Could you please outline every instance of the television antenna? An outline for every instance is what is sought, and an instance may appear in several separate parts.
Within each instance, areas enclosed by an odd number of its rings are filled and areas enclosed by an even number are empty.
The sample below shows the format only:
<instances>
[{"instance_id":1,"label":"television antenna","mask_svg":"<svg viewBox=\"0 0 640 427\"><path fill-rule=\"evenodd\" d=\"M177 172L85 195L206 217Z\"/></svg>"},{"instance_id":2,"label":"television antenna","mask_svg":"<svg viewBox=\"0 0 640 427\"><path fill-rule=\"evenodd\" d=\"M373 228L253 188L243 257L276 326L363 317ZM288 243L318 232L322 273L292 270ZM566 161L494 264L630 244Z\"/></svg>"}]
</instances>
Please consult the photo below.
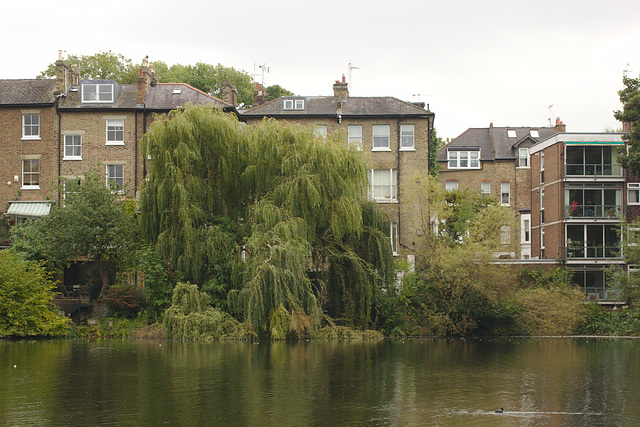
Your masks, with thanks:
<instances>
[{"instance_id":1,"label":"television antenna","mask_svg":"<svg viewBox=\"0 0 640 427\"><path fill-rule=\"evenodd\" d=\"M270 69L265 62L264 64L254 64L254 70L255 72L257 68L261 69L259 74L252 74L252 76L256 76L260 75L261 77L261 84L264 85L264 82L265 72L268 73L270 72Z\"/></svg>"},{"instance_id":2,"label":"television antenna","mask_svg":"<svg viewBox=\"0 0 640 427\"><path fill-rule=\"evenodd\" d=\"M626 77L627 73L631 72L632 71L629 62L628 64L627 62L626 67L623 71L623 77Z\"/></svg>"}]
</instances>

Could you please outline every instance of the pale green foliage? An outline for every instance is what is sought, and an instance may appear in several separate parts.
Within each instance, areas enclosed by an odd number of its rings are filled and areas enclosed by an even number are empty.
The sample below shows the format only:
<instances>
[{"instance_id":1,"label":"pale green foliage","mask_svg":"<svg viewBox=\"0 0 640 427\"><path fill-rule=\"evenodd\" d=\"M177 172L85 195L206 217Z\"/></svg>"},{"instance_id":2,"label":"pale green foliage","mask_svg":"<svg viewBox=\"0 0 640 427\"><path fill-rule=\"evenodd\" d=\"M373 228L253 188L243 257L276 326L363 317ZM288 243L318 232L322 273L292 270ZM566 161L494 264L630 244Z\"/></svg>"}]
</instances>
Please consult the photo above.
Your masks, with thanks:
<instances>
[{"instance_id":1,"label":"pale green foliage","mask_svg":"<svg viewBox=\"0 0 640 427\"><path fill-rule=\"evenodd\" d=\"M53 292L55 285L42 266L34 262L24 260L9 250L1 250L0 255L0 337L17 336L53 336L65 334L69 319L55 312L52 304Z\"/></svg>"},{"instance_id":2,"label":"pale green foliage","mask_svg":"<svg viewBox=\"0 0 640 427\"><path fill-rule=\"evenodd\" d=\"M363 198L368 166L361 152L347 147L343 140L315 138L310 129L284 125L268 119L255 128L242 125L233 117L211 108L188 106L182 110L156 121L143 141L143 152L151 157L149 179L144 183L141 200L143 233L181 278L196 283L207 283L215 272L231 291L229 301L233 310L250 322L255 332L280 338L284 334L303 334L317 326L320 320L322 302L326 299L340 304L329 311L352 323L367 324L370 320L372 300L378 289L391 283L393 268L389 239L382 230L389 230L388 221ZM246 262L241 261L238 255L242 244L246 251ZM309 271L315 272L316 282L312 283ZM220 265L234 265L222 271ZM227 225L223 229L221 215ZM238 279L231 284L233 274Z\"/></svg>"},{"instance_id":3,"label":"pale green foliage","mask_svg":"<svg viewBox=\"0 0 640 427\"><path fill-rule=\"evenodd\" d=\"M621 293L620 297L635 306L640 299L640 272L636 271L626 271L621 268L611 267L607 273L609 277L609 286L619 288ZM621 246L622 252L628 265L640 266L640 220L637 219L629 223L622 220L620 229L621 237Z\"/></svg>"},{"instance_id":4,"label":"pale green foliage","mask_svg":"<svg viewBox=\"0 0 640 427\"><path fill-rule=\"evenodd\" d=\"M539 288L521 289L513 295L514 301L523 309L514 317L519 329L528 335L565 335L574 334L584 319L586 308L584 304L584 293L578 288Z\"/></svg>"},{"instance_id":5,"label":"pale green foliage","mask_svg":"<svg viewBox=\"0 0 640 427\"><path fill-rule=\"evenodd\" d=\"M120 54L115 53L111 51L99 52L93 55L71 55L65 60L79 75L82 80L100 79L115 80L123 84L134 84L138 75L138 67L129 59ZM55 63L51 63L37 78L56 77L56 68Z\"/></svg>"},{"instance_id":6,"label":"pale green foliage","mask_svg":"<svg viewBox=\"0 0 640 427\"><path fill-rule=\"evenodd\" d=\"M129 204L122 200L120 195L114 193L105 186L104 177L97 173L87 173L81 185L74 180L67 182L64 206L54 206L49 214L35 221L28 222L16 227L12 230L15 250L23 252L32 259L44 259L52 270L60 270L68 263L75 261L82 257L95 262L101 278L103 293L109 286L106 262L120 265L129 262L133 253L137 247L136 230L137 225Z\"/></svg>"},{"instance_id":7,"label":"pale green foliage","mask_svg":"<svg viewBox=\"0 0 640 427\"><path fill-rule=\"evenodd\" d=\"M211 300L209 296L199 291L197 286L187 283L179 283L174 289L171 307L165 312L163 324L166 328L168 338L176 339L205 340L238 339L247 338L243 326L229 315L209 306Z\"/></svg>"},{"instance_id":8,"label":"pale green foliage","mask_svg":"<svg viewBox=\"0 0 640 427\"><path fill-rule=\"evenodd\" d=\"M623 140L627 141L628 150L620 150L618 159L623 166L631 171L636 177L640 175L640 78L631 78L624 76L623 79L624 89L618 91L619 98L623 105L623 110L614 111L614 117L621 122L627 122L632 124L629 134L623 135Z\"/></svg>"}]
</instances>

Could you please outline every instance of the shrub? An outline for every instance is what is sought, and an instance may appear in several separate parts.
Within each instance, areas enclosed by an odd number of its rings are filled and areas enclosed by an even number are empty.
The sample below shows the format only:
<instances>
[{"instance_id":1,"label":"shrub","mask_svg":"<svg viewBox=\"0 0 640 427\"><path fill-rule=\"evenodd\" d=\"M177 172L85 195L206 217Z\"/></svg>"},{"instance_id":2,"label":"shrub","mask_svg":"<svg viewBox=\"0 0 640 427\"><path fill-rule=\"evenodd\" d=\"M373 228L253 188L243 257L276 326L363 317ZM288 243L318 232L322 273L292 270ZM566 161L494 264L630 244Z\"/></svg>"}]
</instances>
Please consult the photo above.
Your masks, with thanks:
<instances>
[{"instance_id":1,"label":"shrub","mask_svg":"<svg viewBox=\"0 0 640 427\"><path fill-rule=\"evenodd\" d=\"M117 285L111 287L105 294L103 300L111 309L115 317L134 318L142 308L142 295L139 289L134 286L126 285Z\"/></svg>"}]
</instances>

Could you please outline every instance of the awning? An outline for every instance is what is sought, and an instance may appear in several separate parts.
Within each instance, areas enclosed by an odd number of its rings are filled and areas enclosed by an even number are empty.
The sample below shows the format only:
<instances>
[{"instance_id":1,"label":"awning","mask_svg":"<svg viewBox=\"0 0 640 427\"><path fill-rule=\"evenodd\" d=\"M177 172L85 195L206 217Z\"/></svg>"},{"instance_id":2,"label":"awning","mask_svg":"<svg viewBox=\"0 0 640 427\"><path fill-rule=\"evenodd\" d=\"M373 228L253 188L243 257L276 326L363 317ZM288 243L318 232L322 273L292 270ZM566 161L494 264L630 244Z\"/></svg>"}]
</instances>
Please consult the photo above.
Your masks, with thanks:
<instances>
[{"instance_id":1,"label":"awning","mask_svg":"<svg viewBox=\"0 0 640 427\"><path fill-rule=\"evenodd\" d=\"M9 202L10 204L7 215L19 217L41 217L49 214L51 207L51 202L45 201L16 201L12 202Z\"/></svg>"}]
</instances>

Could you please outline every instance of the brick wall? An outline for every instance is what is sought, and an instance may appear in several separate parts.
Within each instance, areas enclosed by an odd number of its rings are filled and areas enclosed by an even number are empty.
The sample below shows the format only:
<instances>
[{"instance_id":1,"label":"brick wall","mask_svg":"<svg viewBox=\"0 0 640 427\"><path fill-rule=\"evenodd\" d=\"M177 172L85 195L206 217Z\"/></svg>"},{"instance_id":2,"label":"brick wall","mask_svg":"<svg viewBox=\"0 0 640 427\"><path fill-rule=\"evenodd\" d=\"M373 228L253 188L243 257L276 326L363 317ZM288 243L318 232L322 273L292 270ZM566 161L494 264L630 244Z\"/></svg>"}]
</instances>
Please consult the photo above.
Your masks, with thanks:
<instances>
[{"instance_id":1,"label":"brick wall","mask_svg":"<svg viewBox=\"0 0 640 427\"><path fill-rule=\"evenodd\" d=\"M19 200L26 201L55 199L56 190L57 164L56 160L57 152L56 114L53 106L39 107L26 106L24 107L8 107L0 108L0 144L2 148L0 152L0 211L6 211L9 201ZM22 160L26 158L38 158L40 167L39 189L23 189ZM40 139L32 140L22 139L22 113L32 114L36 113L40 115ZM18 181L14 180L17 175Z\"/></svg>"}]
</instances>

